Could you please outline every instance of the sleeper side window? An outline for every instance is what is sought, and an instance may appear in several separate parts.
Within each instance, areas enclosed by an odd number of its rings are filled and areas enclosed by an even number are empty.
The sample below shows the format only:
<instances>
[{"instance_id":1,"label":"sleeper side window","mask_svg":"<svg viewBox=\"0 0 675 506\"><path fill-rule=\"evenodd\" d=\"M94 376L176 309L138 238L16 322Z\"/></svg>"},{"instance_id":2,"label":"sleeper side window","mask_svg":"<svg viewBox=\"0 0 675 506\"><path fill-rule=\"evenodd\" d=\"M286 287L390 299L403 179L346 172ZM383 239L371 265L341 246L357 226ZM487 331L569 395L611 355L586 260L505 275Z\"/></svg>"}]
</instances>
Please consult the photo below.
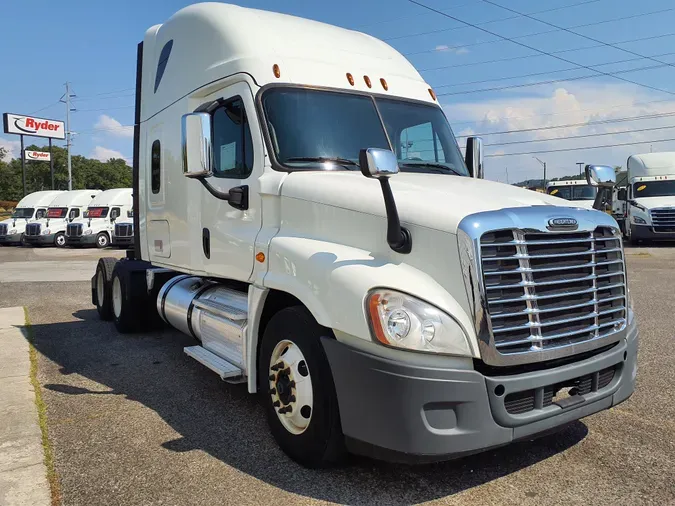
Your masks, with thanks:
<instances>
[{"instance_id":1,"label":"sleeper side window","mask_svg":"<svg viewBox=\"0 0 675 506\"><path fill-rule=\"evenodd\" d=\"M169 40L164 46L161 52L159 57L154 88L154 93L156 93L166 68L172 48L173 44L173 40Z\"/></svg>"},{"instance_id":2,"label":"sleeper side window","mask_svg":"<svg viewBox=\"0 0 675 506\"><path fill-rule=\"evenodd\" d=\"M155 194L159 193L160 189L161 181L161 149L159 140L155 140L152 145L151 150L151 185L152 193Z\"/></svg>"},{"instance_id":3,"label":"sleeper side window","mask_svg":"<svg viewBox=\"0 0 675 506\"><path fill-rule=\"evenodd\" d=\"M253 157L252 138L243 102L239 97L225 103L213 112L212 126L213 130L214 176L222 178L245 179L250 176L253 166Z\"/></svg>"}]
</instances>

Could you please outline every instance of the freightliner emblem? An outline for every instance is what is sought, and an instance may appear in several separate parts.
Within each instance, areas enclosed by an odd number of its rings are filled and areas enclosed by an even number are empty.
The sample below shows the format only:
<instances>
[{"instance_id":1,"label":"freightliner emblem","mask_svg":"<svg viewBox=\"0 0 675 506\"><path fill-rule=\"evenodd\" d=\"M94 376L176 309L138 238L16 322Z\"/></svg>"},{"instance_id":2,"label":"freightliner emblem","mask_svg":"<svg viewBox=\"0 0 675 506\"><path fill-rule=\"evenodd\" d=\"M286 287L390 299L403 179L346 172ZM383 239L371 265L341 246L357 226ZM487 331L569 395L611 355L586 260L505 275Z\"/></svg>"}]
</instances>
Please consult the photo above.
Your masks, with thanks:
<instances>
[{"instance_id":1,"label":"freightliner emblem","mask_svg":"<svg viewBox=\"0 0 675 506\"><path fill-rule=\"evenodd\" d=\"M548 220L548 230L576 230L578 227L578 223L576 219L569 217L560 217L556 218L552 218Z\"/></svg>"}]
</instances>

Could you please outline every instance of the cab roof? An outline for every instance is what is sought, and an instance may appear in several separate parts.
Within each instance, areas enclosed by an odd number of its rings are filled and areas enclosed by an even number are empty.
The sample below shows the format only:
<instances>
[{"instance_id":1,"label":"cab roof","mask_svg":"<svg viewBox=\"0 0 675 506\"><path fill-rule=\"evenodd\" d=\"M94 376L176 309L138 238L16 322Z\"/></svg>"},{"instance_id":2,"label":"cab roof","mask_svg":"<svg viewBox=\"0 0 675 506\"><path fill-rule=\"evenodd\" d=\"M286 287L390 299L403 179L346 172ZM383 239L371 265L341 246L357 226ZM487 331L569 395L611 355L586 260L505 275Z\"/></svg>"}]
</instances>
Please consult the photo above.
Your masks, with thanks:
<instances>
[{"instance_id":1,"label":"cab roof","mask_svg":"<svg viewBox=\"0 0 675 506\"><path fill-rule=\"evenodd\" d=\"M40 191L31 193L20 200L16 207L19 208L26 208L47 207L54 199L58 195L64 193L63 191L50 190L46 191Z\"/></svg>"},{"instance_id":2,"label":"cab roof","mask_svg":"<svg viewBox=\"0 0 675 506\"><path fill-rule=\"evenodd\" d=\"M272 83L288 83L355 90L416 99L434 103L427 84L406 58L386 43L367 34L293 16L221 3L197 3L181 9L163 24L154 26L146 32L143 48L141 119L145 120L177 100L208 84L237 73L248 73L259 87ZM278 65L281 77L274 77L273 66ZM352 73L354 86L348 83L347 73ZM364 76L370 77L372 88L367 87ZM386 79L388 92L379 80Z\"/></svg>"},{"instance_id":3,"label":"cab roof","mask_svg":"<svg viewBox=\"0 0 675 506\"><path fill-rule=\"evenodd\" d=\"M132 188L123 188L121 189L112 189L101 192L89 203L89 207L98 207L121 206L133 206L132 195Z\"/></svg>"},{"instance_id":4,"label":"cab roof","mask_svg":"<svg viewBox=\"0 0 675 506\"><path fill-rule=\"evenodd\" d=\"M661 152L657 153L652 153L638 154L630 156L627 161L627 167L630 172L630 178L667 175L671 175L675 174L675 152Z\"/></svg>"},{"instance_id":5,"label":"cab roof","mask_svg":"<svg viewBox=\"0 0 675 506\"><path fill-rule=\"evenodd\" d=\"M72 190L57 195L49 205L49 207L87 206L90 201L103 191L100 190Z\"/></svg>"}]
</instances>

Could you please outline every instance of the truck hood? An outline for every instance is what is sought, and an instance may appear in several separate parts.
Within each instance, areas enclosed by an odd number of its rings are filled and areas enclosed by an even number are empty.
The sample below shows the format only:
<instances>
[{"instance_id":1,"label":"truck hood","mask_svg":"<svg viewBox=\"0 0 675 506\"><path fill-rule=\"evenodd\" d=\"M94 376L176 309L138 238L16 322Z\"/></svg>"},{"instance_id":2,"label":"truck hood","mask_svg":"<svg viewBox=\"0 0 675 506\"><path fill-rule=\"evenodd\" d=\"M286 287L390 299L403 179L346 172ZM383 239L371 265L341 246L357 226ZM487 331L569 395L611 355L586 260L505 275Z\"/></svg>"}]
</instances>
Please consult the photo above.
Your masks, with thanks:
<instances>
[{"instance_id":1,"label":"truck hood","mask_svg":"<svg viewBox=\"0 0 675 506\"><path fill-rule=\"evenodd\" d=\"M643 197L634 199L637 203L646 208L650 209L667 207L671 207L675 208L675 196L665 196L661 197Z\"/></svg>"},{"instance_id":2,"label":"truck hood","mask_svg":"<svg viewBox=\"0 0 675 506\"><path fill-rule=\"evenodd\" d=\"M509 208L550 205L564 207L579 207L570 202L545 194L501 183L451 175L400 173L389 180L402 222L456 233L459 222L466 216L479 212ZM288 175L283 182L281 190L282 196L348 209L373 215L386 216L380 182L363 176L360 172L352 171L328 172L304 172L296 171Z\"/></svg>"}]
</instances>

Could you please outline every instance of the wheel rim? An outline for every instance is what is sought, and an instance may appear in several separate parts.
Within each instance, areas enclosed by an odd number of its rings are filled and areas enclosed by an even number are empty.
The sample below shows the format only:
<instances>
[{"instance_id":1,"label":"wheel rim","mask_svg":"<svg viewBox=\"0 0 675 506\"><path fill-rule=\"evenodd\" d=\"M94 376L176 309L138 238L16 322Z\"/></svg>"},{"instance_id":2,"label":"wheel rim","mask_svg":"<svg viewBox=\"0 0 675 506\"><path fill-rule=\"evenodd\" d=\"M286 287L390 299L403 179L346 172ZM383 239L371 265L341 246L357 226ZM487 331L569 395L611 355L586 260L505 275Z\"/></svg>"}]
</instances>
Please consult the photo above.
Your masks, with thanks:
<instances>
[{"instance_id":1,"label":"wheel rim","mask_svg":"<svg viewBox=\"0 0 675 506\"><path fill-rule=\"evenodd\" d=\"M313 390L307 362L300 348L290 340L282 340L275 347L270 358L269 371L269 392L277 417L288 432L297 435L302 434L309 426L313 412Z\"/></svg>"},{"instance_id":2,"label":"wheel rim","mask_svg":"<svg viewBox=\"0 0 675 506\"><path fill-rule=\"evenodd\" d=\"M112 287L112 299L113 311L116 318L119 318L121 314L122 302L122 294L121 285L120 281L118 277L114 277Z\"/></svg>"},{"instance_id":3,"label":"wheel rim","mask_svg":"<svg viewBox=\"0 0 675 506\"><path fill-rule=\"evenodd\" d=\"M65 243L65 236L61 235L58 235L56 238L56 242L57 246L63 246Z\"/></svg>"},{"instance_id":4,"label":"wheel rim","mask_svg":"<svg viewBox=\"0 0 675 506\"><path fill-rule=\"evenodd\" d=\"M105 235L101 235L98 239L98 243L100 246L104 246L107 245L107 238Z\"/></svg>"},{"instance_id":5,"label":"wheel rim","mask_svg":"<svg viewBox=\"0 0 675 506\"><path fill-rule=\"evenodd\" d=\"M98 305L103 307L104 301L104 279L102 270L98 271L96 285Z\"/></svg>"}]
</instances>

